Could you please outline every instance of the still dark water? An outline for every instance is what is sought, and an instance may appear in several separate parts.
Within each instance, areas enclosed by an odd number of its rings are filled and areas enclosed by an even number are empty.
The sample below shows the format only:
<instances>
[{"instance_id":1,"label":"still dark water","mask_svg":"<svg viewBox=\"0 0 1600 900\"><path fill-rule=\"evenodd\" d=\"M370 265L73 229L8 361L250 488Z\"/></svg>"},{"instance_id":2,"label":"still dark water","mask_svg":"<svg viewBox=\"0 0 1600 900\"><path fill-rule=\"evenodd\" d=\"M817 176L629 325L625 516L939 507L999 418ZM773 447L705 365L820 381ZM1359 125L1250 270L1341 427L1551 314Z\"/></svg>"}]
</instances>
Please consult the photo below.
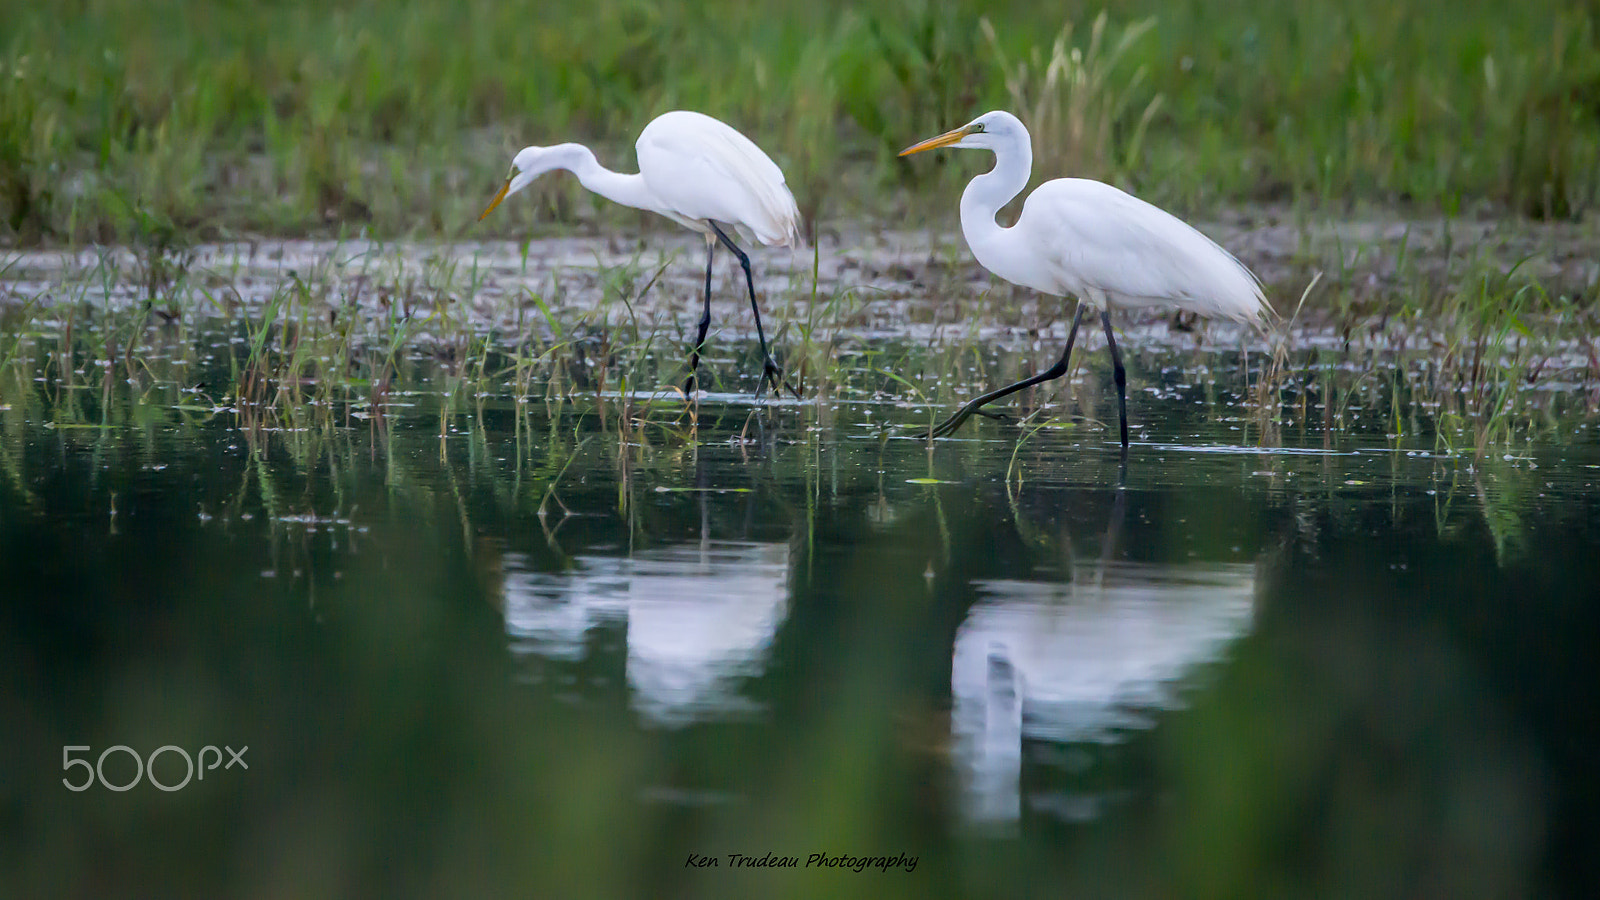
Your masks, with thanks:
<instances>
[{"instance_id":1,"label":"still dark water","mask_svg":"<svg viewBox=\"0 0 1600 900\"><path fill-rule=\"evenodd\" d=\"M1025 431L984 421L933 447L880 426L929 418L888 404L778 405L753 418L747 400L712 398L698 425L630 424L603 406L549 408L493 395L450 404L429 391L397 396L387 410L335 407L252 423L178 395L104 401L20 387L0 410L0 651L5 657L1 895L8 897L311 897L714 896L1479 897L1586 896L1594 885L1600 685L1600 442L1588 424L1484 459L1435 456L1432 439L1389 441L1380 428L1281 433L1272 451L1221 409L1145 392L1132 398L1143 435L1123 464L1098 425ZM798 868L739 867L736 855ZM198 779L184 761L210 745Z\"/></svg>"}]
</instances>

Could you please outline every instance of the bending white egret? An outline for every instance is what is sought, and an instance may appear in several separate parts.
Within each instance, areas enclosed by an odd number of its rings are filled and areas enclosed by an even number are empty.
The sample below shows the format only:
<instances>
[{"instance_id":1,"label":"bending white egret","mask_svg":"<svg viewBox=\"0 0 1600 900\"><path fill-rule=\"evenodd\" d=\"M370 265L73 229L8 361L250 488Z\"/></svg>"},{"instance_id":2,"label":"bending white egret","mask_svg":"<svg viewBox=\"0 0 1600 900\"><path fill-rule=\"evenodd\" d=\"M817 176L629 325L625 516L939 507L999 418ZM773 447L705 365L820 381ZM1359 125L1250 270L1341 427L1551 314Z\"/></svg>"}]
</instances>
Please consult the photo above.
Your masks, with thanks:
<instances>
[{"instance_id":1,"label":"bending white egret","mask_svg":"<svg viewBox=\"0 0 1600 900\"><path fill-rule=\"evenodd\" d=\"M1242 263L1198 231L1172 215L1105 183L1067 177L1043 183L1028 197L1014 226L998 226L995 214L1026 187L1032 169L1031 138L1023 123L1007 111L992 111L966 125L902 150L902 156L942 147L985 149L996 153L994 169L973 179L962 194L960 209L962 230L975 257L989 271L1011 282L1049 294L1077 296L1079 303L1060 362L1046 371L973 399L931 433L931 437L947 436L984 405L1026 387L1064 375L1086 304L1099 309L1112 360L1118 393L1122 447L1128 448L1125 371L1114 339L1110 317L1112 307L1166 307L1260 325L1271 313L1258 280Z\"/></svg>"},{"instance_id":2,"label":"bending white egret","mask_svg":"<svg viewBox=\"0 0 1600 900\"><path fill-rule=\"evenodd\" d=\"M621 204L658 213L704 235L708 250L703 314L691 353L685 393L693 394L699 357L710 323L712 265L718 240L734 253L743 268L764 360L764 376L778 390L783 374L768 351L757 306L749 257L729 236L725 226L766 246L800 246L800 213L780 169L758 146L732 127L712 117L692 111L669 111L654 119L643 130L635 144L640 172L628 175L601 167L592 151L578 143L527 147L516 153L507 180L480 217L480 222L504 200L550 170L563 169L572 172L586 189Z\"/></svg>"}]
</instances>

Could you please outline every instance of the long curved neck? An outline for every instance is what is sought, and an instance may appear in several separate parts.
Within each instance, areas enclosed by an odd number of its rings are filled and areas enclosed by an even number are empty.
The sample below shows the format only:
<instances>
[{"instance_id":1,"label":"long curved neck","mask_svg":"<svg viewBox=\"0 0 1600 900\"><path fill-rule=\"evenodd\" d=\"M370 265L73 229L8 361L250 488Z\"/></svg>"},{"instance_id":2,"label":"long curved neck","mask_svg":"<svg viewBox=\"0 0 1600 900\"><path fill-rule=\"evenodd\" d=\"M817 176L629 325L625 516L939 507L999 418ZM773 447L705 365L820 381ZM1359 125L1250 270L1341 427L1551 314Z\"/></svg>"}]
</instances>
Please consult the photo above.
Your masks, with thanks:
<instances>
[{"instance_id":1,"label":"long curved neck","mask_svg":"<svg viewBox=\"0 0 1600 900\"><path fill-rule=\"evenodd\" d=\"M642 175L622 173L610 170L599 163L591 150L582 144L566 143L545 148L536 162L517 176L528 182L550 170L563 169L572 172L586 189L619 204L659 213L659 204L646 185Z\"/></svg>"},{"instance_id":2,"label":"long curved neck","mask_svg":"<svg viewBox=\"0 0 1600 900\"><path fill-rule=\"evenodd\" d=\"M963 232L976 258L988 270L1009 280L1026 283L1024 279L1013 276L1023 262L1010 229L1000 226L995 218L1000 209L1017 196L1026 186L1031 173L1032 156L1029 136L1024 132L1021 136L995 148L995 165L990 171L974 178L964 190L960 205L960 215Z\"/></svg>"}]
</instances>

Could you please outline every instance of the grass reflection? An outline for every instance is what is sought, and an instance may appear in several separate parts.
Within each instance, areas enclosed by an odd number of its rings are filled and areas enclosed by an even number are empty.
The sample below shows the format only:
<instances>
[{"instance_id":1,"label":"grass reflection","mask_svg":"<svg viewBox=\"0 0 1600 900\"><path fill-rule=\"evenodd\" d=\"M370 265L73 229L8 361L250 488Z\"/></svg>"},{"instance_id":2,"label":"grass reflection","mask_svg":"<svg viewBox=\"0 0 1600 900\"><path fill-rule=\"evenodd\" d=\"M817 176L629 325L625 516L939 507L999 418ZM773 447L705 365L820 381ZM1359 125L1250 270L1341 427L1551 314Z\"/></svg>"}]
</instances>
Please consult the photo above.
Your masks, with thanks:
<instances>
[{"instance_id":1,"label":"grass reflection","mask_svg":"<svg viewBox=\"0 0 1600 900\"><path fill-rule=\"evenodd\" d=\"M622 425L596 401L544 404L426 392L391 395L382 408L306 407L304 419L138 413L124 383L103 392L23 386L0 434L0 559L8 575L0 644L18 676L0 697L17 739L3 751L10 834L0 878L6 895L99 896L132 893L299 896L714 895L962 896L1020 893L1152 896L1561 894L1587 876L1590 724L1594 563L1593 452L1577 437L1494 467L1356 442L1327 453L1314 440L1277 451L1230 443L1180 401L1151 409L1175 423L1126 462L1072 428L929 449L879 427L883 406L845 403L826 411L706 404L696 431ZM59 784L61 747L248 745L252 767L168 794L149 788L71 793ZM727 855L916 855L915 871L728 869ZM1004 750L1002 832L974 827L973 746ZM995 695L994 641L1004 640L1016 705ZM81 402L85 428L64 428L60 403ZM686 869L689 853L721 858L716 870ZM967 713L983 703L983 746Z\"/></svg>"}]
</instances>

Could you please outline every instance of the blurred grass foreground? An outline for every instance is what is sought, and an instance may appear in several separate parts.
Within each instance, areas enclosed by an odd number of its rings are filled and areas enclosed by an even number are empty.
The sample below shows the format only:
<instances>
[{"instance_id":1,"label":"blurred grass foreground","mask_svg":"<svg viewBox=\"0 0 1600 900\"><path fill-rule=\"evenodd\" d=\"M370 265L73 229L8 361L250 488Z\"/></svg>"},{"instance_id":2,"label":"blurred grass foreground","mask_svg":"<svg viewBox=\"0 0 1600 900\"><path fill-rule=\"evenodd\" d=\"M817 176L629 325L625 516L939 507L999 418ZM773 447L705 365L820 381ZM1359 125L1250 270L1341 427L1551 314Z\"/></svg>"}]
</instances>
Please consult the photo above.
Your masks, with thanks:
<instances>
[{"instance_id":1,"label":"blurred grass foreground","mask_svg":"<svg viewBox=\"0 0 1600 900\"><path fill-rule=\"evenodd\" d=\"M1110 4L898 0L859 6L828 0L594 0L579 4L505 0L232 3L225 0L147 0L0 1L0 243L131 240L161 228L220 238L239 233L451 236L470 222L518 146L571 139L595 142L612 165L632 166L631 140L654 114L682 106L722 116L748 133L781 163L807 216L885 220L910 213L952 215L950 187L977 162L911 167L893 158L898 148L995 106L1015 109L1035 124L1042 176L1074 174L1110 179L1181 211L1223 204L1274 202L1343 209L1352 202L1415 206L1429 214L1514 214L1543 219L1580 217L1600 192L1600 0L1397 0L1381 3L1126 0ZM534 220L568 226L598 213L562 180L482 229L526 232Z\"/></svg>"}]
</instances>

